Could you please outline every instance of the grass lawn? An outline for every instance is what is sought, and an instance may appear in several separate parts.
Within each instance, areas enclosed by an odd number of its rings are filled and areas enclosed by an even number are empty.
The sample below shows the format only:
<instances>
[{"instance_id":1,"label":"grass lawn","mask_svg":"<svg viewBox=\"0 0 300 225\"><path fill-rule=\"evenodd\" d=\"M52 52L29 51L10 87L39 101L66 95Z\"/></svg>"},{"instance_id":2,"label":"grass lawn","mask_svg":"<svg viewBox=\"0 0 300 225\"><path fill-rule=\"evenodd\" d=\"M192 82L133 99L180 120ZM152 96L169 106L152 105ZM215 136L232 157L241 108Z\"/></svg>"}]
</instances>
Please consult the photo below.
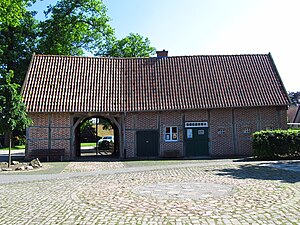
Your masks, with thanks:
<instances>
[{"instance_id":1,"label":"grass lawn","mask_svg":"<svg viewBox=\"0 0 300 225\"><path fill-rule=\"evenodd\" d=\"M13 150L25 149L25 145L18 145L20 146L15 146L12 148L10 149ZM3 150L9 150L9 148L7 147L2 147L1 149L0 147L0 151Z\"/></svg>"},{"instance_id":2,"label":"grass lawn","mask_svg":"<svg viewBox=\"0 0 300 225\"><path fill-rule=\"evenodd\" d=\"M81 147L88 147L86 146L96 147L96 143L81 143Z\"/></svg>"}]
</instances>

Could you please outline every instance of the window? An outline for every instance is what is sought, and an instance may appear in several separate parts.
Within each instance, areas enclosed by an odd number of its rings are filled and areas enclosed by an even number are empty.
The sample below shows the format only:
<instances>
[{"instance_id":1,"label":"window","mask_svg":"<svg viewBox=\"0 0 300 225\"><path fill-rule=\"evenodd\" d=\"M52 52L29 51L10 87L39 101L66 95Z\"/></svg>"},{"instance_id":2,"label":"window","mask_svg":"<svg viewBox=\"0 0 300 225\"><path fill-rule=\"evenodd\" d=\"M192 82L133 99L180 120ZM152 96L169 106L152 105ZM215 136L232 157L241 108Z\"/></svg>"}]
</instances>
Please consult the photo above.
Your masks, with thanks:
<instances>
[{"instance_id":1,"label":"window","mask_svg":"<svg viewBox=\"0 0 300 225\"><path fill-rule=\"evenodd\" d=\"M165 141L177 141L178 139L178 128L176 127L165 127Z\"/></svg>"},{"instance_id":2,"label":"window","mask_svg":"<svg viewBox=\"0 0 300 225\"><path fill-rule=\"evenodd\" d=\"M244 134L248 134L251 133L251 129L249 128L244 128L243 132Z\"/></svg>"},{"instance_id":3,"label":"window","mask_svg":"<svg viewBox=\"0 0 300 225\"><path fill-rule=\"evenodd\" d=\"M221 129L218 129L217 134L221 135L225 133L225 130L223 128L219 128Z\"/></svg>"}]
</instances>

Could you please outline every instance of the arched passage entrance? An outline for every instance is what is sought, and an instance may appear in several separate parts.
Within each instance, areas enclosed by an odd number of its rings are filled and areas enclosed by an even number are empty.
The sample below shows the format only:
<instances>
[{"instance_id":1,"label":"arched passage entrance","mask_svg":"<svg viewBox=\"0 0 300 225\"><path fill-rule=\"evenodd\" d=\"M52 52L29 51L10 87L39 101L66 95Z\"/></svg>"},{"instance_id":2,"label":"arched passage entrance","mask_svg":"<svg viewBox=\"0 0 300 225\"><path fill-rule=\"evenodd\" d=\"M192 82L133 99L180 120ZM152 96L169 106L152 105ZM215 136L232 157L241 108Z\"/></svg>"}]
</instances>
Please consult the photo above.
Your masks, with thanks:
<instances>
[{"instance_id":1,"label":"arched passage entrance","mask_svg":"<svg viewBox=\"0 0 300 225\"><path fill-rule=\"evenodd\" d=\"M93 115L89 114L90 115L76 115L73 117L72 140L72 158L79 157L87 156L104 157L122 157L122 135L121 117L117 117L108 115L94 114ZM101 121L105 120L109 122L113 130L112 134L113 138L113 144L108 145L110 149L102 148L104 147L100 143L102 140L94 146L94 152L92 148L90 150L91 154L85 154L86 150L81 146L81 133L80 129L85 122L91 120ZM94 141L95 143L99 141L95 136ZM110 152L110 150L112 154L106 154Z\"/></svg>"}]
</instances>

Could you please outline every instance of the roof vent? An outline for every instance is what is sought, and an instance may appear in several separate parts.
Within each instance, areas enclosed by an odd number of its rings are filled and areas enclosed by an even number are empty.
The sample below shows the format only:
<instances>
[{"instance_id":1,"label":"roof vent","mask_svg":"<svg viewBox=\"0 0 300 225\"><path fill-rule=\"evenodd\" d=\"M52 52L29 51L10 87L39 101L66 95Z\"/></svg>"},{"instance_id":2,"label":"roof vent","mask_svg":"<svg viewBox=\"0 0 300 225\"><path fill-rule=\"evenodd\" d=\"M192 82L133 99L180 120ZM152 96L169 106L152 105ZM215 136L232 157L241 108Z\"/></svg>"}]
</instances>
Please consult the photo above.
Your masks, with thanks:
<instances>
[{"instance_id":1,"label":"roof vent","mask_svg":"<svg viewBox=\"0 0 300 225\"><path fill-rule=\"evenodd\" d=\"M164 48L163 51L156 51L157 57L158 58L163 58L168 57L168 50L167 52Z\"/></svg>"}]
</instances>

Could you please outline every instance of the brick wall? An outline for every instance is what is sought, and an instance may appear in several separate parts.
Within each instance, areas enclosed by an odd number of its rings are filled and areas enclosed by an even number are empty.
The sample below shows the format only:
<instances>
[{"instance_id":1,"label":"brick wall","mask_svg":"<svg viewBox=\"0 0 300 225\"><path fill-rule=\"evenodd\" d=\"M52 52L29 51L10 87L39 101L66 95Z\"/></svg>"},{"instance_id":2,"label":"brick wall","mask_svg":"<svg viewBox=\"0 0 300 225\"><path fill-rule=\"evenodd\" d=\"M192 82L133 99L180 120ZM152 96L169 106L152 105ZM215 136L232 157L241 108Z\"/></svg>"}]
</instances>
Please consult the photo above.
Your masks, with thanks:
<instances>
[{"instance_id":1,"label":"brick wall","mask_svg":"<svg viewBox=\"0 0 300 225\"><path fill-rule=\"evenodd\" d=\"M48 139L49 137L49 129L48 127L44 128L45 127L31 127L29 135L29 139L38 139L36 140L44 139Z\"/></svg>"},{"instance_id":2,"label":"brick wall","mask_svg":"<svg viewBox=\"0 0 300 225\"><path fill-rule=\"evenodd\" d=\"M29 117L33 120L33 124L27 130L27 140L28 146L27 153L27 157L35 157L32 153L35 149L65 149L65 159L69 159L70 155L71 126L70 121L70 115L67 113L54 113L50 114L46 113L29 113Z\"/></svg>"},{"instance_id":3,"label":"brick wall","mask_svg":"<svg viewBox=\"0 0 300 225\"><path fill-rule=\"evenodd\" d=\"M251 134L256 131L260 130L281 128L286 130L287 113L285 108L279 107L261 107L257 108L247 108L225 109L214 109L210 111L210 119L209 123L210 135L210 152L212 156L247 155L248 156L252 154L252 143Z\"/></svg>"},{"instance_id":4,"label":"brick wall","mask_svg":"<svg viewBox=\"0 0 300 225\"><path fill-rule=\"evenodd\" d=\"M157 130L158 128L158 113L152 112L147 112L145 113L136 113L135 116L135 129L142 130L146 130L150 129Z\"/></svg>"},{"instance_id":5,"label":"brick wall","mask_svg":"<svg viewBox=\"0 0 300 225\"><path fill-rule=\"evenodd\" d=\"M27 127L27 157L31 157L31 151L35 149L48 149L49 135L49 119L47 114L41 113L30 113L28 116L32 119L33 123L28 129Z\"/></svg>"},{"instance_id":6,"label":"brick wall","mask_svg":"<svg viewBox=\"0 0 300 225\"><path fill-rule=\"evenodd\" d=\"M144 113L127 113L125 119L125 123L126 127L125 132L125 142L126 142L125 146L127 157L136 157L137 153L136 144L136 131L143 130L159 130L159 156L171 155L182 156L183 154L183 127L182 112L164 112L166 113L158 112L146 112ZM165 142L163 137L164 135L164 126L178 126L179 130L179 142Z\"/></svg>"},{"instance_id":7,"label":"brick wall","mask_svg":"<svg viewBox=\"0 0 300 225\"><path fill-rule=\"evenodd\" d=\"M48 118L48 114L42 113L29 113L29 117L31 118L33 122L32 126L41 127L48 127L49 120Z\"/></svg>"},{"instance_id":8,"label":"brick wall","mask_svg":"<svg viewBox=\"0 0 300 225\"><path fill-rule=\"evenodd\" d=\"M136 142L135 135L135 131L131 130L126 130L125 137L125 145L126 153L126 157L131 158L135 157L135 140Z\"/></svg>"},{"instance_id":9,"label":"brick wall","mask_svg":"<svg viewBox=\"0 0 300 225\"><path fill-rule=\"evenodd\" d=\"M251 155L252 149L251 134L258 130L269 128L286 128L287 114L286 109L281 107L261 107L259 108L214 109L206 110L175 111L161 112L127 113L124 120L125 128L125 147L128 158L132 158L137 156L136 141L136 131L145 130L157 130L159 133L159 156L185 156L185 145L184 141L185 129L184 122L208 121L209 129L209 155L215 156ZM27 129L28 153L35 149L49 149L64 148L66 152L65 158L68 159L71 155L71 131L72 125L70 121L70 114L66 113L54 113L50 114L42 113L30 113L29 116L33 121L33 125ZM178 141L174 142L166 142L164 139L165 126L174 126L178 127Z\"/></svg>"},{"instance_id":10,"label":"brick wall","mask_svg":"<svg viewBox=\"0 0 300 225\"><path fill-rule=\"evenodd\" d=\"M136 131L141 130L158 130L158 122L159 116L157 112L141 112L139 113L127 113L125 117L125 143L126 155L129 159L130 158L136 157L137 153L136 144Z\"/></svg>"},{"instance_id":11,"label":"brick wall","mask_svg":"<svg viewBox=\"0 0 300 225\"><path fill-rule=\"evenodd\" d=\"M285 107L263 107L265 108L260 108L261 128L260 126L261 129L265 129L269 128L276 129L278 128L287 129L287 111Z\"/></svg>"},{"instance_id":12,"label":"brick wall","mask_svg":"<svg viewBox=\"0 0 300 225\"><path fill-rule=\"evenodd\" d=\"M264 107L259 109L260 115L260 129L264 130L266 129L270 129L279 128L278 119L278 114L276 108L277 107Z\"/></svg>"},{"instance_id":13,"label":"brick wall","mask_svg":"<svg viewBox=\"0 0 300 225\"><path fill-rule=\"evenodd\" d=\"M48 138L47 140L35 139L34 140L30 139L32 140L27 140L28 146L28 153L31 157L31 151L35 149L48 149Z\"/></svg>"},{"instance_id":14,"label":"brick wall","mask_svg":"<svg viewBox=\"0 0 300 225\"><path fill-rule=\"evenodd\" d=\"M193 110L189 111L186 111L185 114L185 121L208 121L208 118L209 114L208 110Z\"/></svg>"},{"instance_id":15,"label":"brick wall","mask_svg":"<svg viewBox=\"0 0 300 225\"><path fill-rule=\"evenodd\" d=\"M67 113L54 113L50 114L51 116L51 126L54 127L70 127L70 115Z\"/></svg>"},{"instance_id":16,"label":"brick wall","mask_svg":"<svg viewBox=\"0 0 300 225\"><path fill-rule=\"evenodd\" d=\"M285 107L279 107L277 108L279 120L280 126L282 129L288 129L287 122L287 108Z\"/></svg>"},{"instance_id":17,"label":"brick wall","mask_svg":"<svg viewBox=\"0 0 300 225\"><path fill-rule=\"evenodd\" d=\"M71 145L71 131L70 114L66 113L53 113L49 115L50 117L50 133L51 137L50 148L53 149L65 149L65 158L70 158L71 152Z\"/></svg>"},{"instance_id":18,"label":"brick wall","mask_svg":"<svg viewBox=\"0 0 300 225\"><path fill-rule=\"evenodd\" d=\"M219 156L228 155L226 156L234 155L233 129L233 123L232 110L230 109L213 109L209 111L210 115L209 125L210 141L210 154L213 156Z\"/></svg>"},{"instance_id":19,"label":"brick wall","mask_svg":"<svg viewBox=\"0 0 300 225\"><path fill-rule=\"evenodd\" d=\"M234 128L235 136L234 140L236 143L235 155L251 155L252 153L252 141L251 137L252 133L258 130L259 130L259 110L256 108L238 108L234 110Z\"/></svg>"}]
</instances>

